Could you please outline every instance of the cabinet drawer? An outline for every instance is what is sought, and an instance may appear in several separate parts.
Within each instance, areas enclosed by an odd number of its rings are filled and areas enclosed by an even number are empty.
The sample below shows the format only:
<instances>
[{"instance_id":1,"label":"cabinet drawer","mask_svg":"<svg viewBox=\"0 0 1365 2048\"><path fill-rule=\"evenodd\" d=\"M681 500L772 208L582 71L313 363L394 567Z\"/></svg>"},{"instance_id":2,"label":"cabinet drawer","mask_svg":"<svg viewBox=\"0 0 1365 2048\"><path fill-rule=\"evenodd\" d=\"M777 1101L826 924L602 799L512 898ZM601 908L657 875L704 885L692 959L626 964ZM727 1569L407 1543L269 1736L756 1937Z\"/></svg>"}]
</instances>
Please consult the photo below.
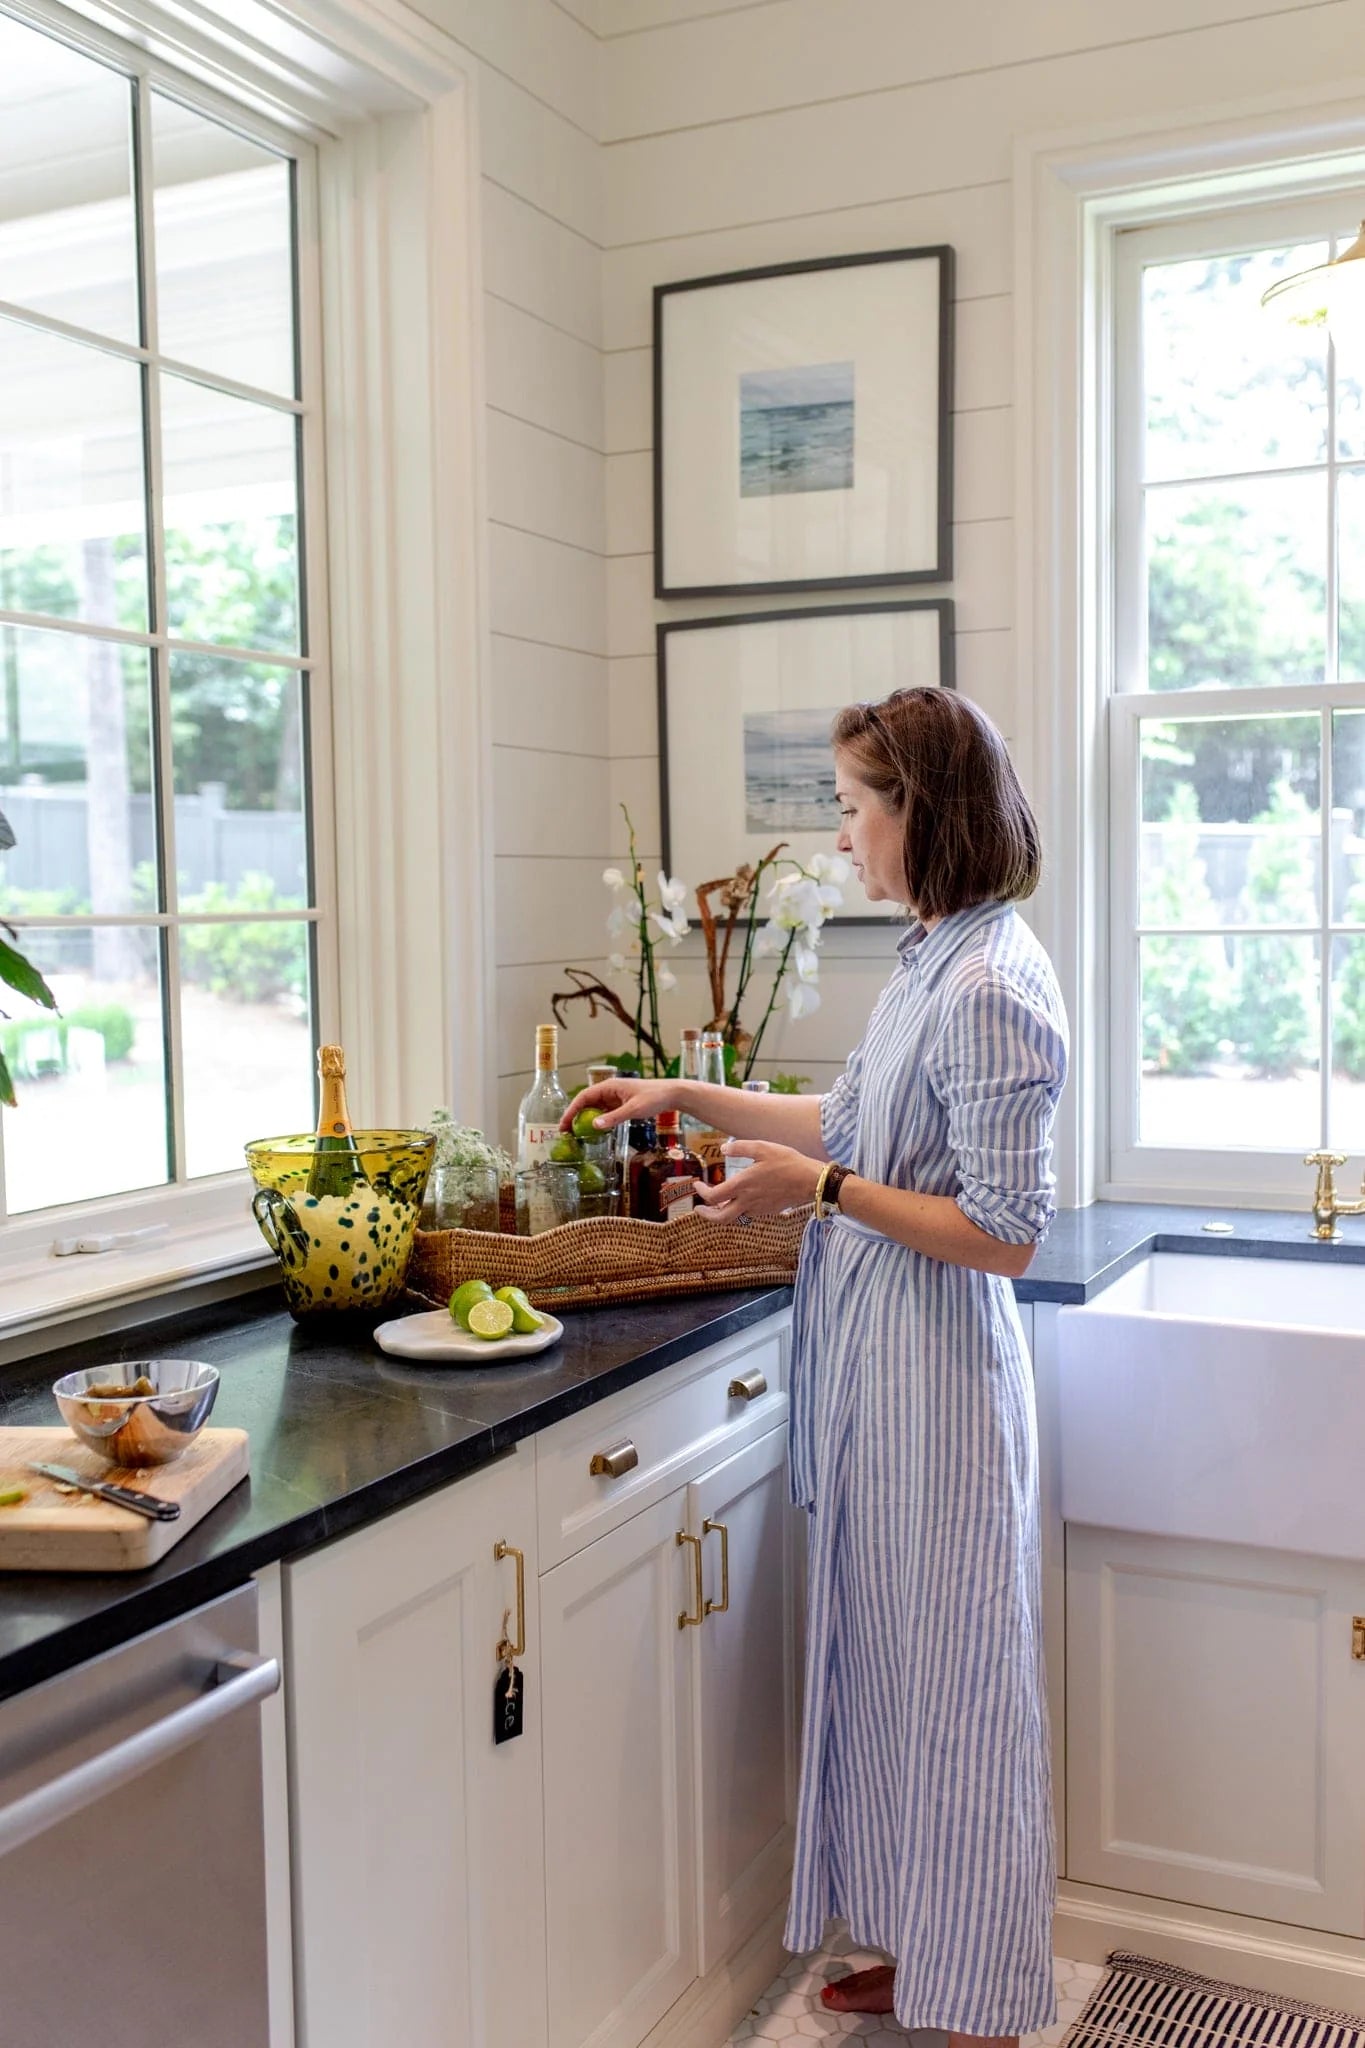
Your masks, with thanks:
<instances>
[{"instance_id":1,"label":"cabinet drawer","mask_svg":"<svg viewBox=\"0 0 1365 2048\"><path fill-rule=\"evenodd\" d=\"M538 1530L541 1570L547 1570L688 1480L698 1472L786 1419L789 1315L705 1351L549 1429L537 1441ZM748 1377L748 1393L730 1390ZM611 1471L612 1453L624 1469ZM593 1471L594 1458L608 1468Z\"/></svg>"}]
</instances>

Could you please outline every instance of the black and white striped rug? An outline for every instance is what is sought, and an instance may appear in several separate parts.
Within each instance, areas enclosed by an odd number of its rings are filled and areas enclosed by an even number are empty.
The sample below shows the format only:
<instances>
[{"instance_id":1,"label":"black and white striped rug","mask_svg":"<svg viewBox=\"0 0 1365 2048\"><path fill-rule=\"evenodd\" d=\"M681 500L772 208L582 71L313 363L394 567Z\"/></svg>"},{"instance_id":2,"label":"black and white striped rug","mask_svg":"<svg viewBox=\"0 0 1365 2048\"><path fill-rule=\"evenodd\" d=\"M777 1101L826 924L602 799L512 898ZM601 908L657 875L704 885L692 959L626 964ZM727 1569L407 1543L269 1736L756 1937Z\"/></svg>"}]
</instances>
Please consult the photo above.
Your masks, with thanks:
<instances>
[{"instance_id":1,"label":"black and white striped rug","mask_svg":"<svg viewBox=\"0 0 1365 2048\"><path fill-rule=\"evenodd\" d=\"M1365 2018L1219 1981L1140 1954L1116 1951L1108 1955L1106 1972L1064 2038L1064 2048L1365 2048Z\"/></svg>"}]
</instances>

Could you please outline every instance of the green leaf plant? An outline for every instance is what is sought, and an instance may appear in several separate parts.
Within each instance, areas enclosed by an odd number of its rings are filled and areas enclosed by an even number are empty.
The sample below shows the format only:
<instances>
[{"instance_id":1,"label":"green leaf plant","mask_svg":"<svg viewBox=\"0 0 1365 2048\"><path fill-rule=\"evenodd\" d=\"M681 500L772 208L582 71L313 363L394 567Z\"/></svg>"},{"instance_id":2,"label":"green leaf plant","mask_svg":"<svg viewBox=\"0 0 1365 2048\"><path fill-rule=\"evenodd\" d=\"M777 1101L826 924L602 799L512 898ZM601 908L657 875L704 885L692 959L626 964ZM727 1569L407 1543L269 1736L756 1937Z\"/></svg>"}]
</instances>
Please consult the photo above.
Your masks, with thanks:
<instances>
[{"instance_id":1,"label":"green leaf plant","mask_svg":"<svg viewBox=\"0 0 1365 2048\"><path fill-rule=\"evenodd\" d=\"M57 1007L56 1000L42 975L11 941L17 940L17 932L9 924L0 923L0 931L8 934L8 939L0 936L0 984L53 1012ZM17 1101L10 1070L0 1051L0 1103L16 1108ZM15 844L13 831L4 815L0 811L0 852L9 850ZM9 1013L0 1009L0 1016L7 1017Z\"/></svg>"}]
</instances>

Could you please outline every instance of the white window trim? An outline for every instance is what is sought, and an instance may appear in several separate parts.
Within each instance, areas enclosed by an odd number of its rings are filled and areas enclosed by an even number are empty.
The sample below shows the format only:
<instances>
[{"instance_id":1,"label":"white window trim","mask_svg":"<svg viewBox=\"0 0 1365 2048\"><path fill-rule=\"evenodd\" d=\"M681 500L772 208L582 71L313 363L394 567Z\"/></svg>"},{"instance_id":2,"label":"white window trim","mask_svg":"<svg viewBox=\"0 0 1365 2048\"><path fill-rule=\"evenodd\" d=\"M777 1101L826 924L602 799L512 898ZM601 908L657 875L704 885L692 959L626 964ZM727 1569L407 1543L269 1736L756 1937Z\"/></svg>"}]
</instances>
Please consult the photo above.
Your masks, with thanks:
<instances>
[{"instance_id":1,"label":"white window trim","mask_svg":"<svg viewBox=\"0 0 1365 2048\"><path fill-rule=\"evenodd\" d=\"M329 573L311 586L314 632L329 633L331 727L314 732L315 832L335 835L335 858L318 857L319 911L335 935L336 973L319 988L319 1026L347 1046L351 1102L366 1124L412 1125L440 1103L485 1126L493 1117L491 864L487 858L492 753L484 685L488 650L476 112L466 53L397 0L80 0L65 12L22 0L13 11L114 33L318 148L319 221L306 255L320 266L323 333L300 336L321 353ZM144 1298L180 1281L270 1264L249 1214L246 1173L175 1190L154 1190L75 1211L47 1211L6 1225L0 1251L0 1334L42 1329L90 1304ZM53 1259L52 1239L78 1231L83 1215L105 1230L168 1222L162 1247Z\"/></svg>"},{"instance_id":2,"label":"white window trim","mask_svg":"<svg viewBox=\"0 0 1365 2048\"><path fill-rule=\"evenodd\" d=\"M1256 199L1358 193L1365 182L1365 89L1351 80L1314 95L1275 95L1202 122L1154 121L1137 130L1020 139L1015 149L1015 332L1017 732L1021 770L1039 811L1049 858L1033 921L1057 969L1072 1028L1072 1076L1060 1108L1055 1140L1059 1200L1068 1207L1108 1198L1227 1206L1283 1206L1287 1189L1305 1192L1296 1173L1280 1189L1248 1187L1229 1156L1205 1155L1143 1181L1115 1181L1110 1170L1108 965L1109 839L1104 701L1113 659L1113 396L1111 387L1114 242L1119 230Z\"/></svg>"}]
</instances>

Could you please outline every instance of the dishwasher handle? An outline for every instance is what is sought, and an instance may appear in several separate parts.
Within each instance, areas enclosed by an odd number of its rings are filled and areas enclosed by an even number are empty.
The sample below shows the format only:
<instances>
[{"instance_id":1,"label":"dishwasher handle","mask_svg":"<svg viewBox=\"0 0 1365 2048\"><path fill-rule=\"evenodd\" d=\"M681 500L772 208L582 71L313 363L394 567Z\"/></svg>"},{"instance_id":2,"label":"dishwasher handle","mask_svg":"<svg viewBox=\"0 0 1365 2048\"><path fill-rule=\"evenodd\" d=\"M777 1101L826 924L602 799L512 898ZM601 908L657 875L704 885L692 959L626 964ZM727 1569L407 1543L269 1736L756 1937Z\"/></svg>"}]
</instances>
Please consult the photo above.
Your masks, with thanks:
<instances>
[{"instance_id":1,"label":"dishwasher handle","mask_svg":"<svg viewBox=\"0 0 1365 2048\"><path fill-rule=\"evenodd\" d=\"M234 1652L215 1659L212 1684L200 1697L0 1809L0 1857L17 1849L195 1741L234 1714L271 1696L281 1684L278 1661Z\"/></svg>"}]
</instances>

